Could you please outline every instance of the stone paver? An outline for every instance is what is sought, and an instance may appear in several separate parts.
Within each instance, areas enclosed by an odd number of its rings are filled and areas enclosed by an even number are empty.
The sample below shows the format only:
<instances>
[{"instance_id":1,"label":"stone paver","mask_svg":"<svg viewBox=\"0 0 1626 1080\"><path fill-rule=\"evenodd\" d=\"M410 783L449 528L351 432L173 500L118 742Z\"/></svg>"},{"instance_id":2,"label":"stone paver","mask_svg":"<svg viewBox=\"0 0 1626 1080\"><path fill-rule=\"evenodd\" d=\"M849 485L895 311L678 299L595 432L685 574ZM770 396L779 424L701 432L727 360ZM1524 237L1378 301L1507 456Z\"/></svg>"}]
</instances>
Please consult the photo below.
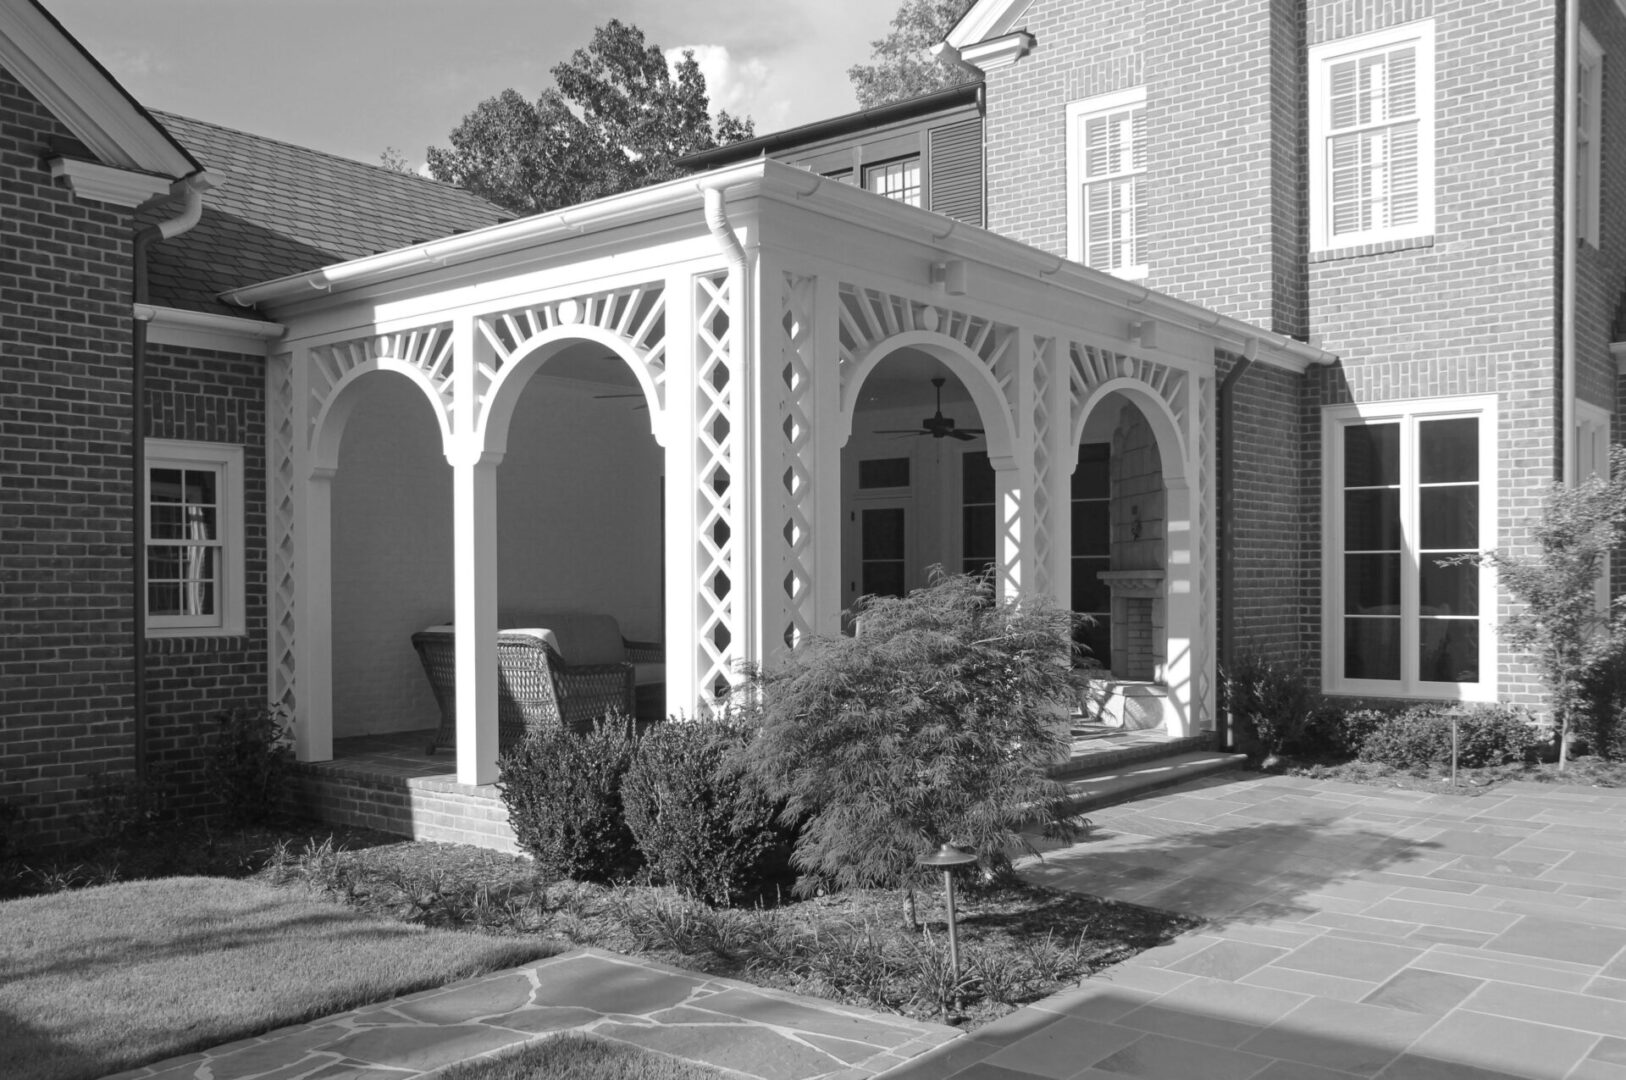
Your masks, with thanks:
<instances>
[{"instance_id":1,"label":"stone paver","mask_svg":"<svg viewBox=\"0 0 1626 1080\"><path fill-rule=\"evenodd\" d=\"M886 1080L1206 1080L1225 1077L1256 1080L1626 1080L1626 791L1516 783L1470 798L1303 779L1226 774L1089 814L1097 828L1087 840L1023 864L1023 873L1044 884L1202 916L1206 926L892 1070Z\"/></svg>"},{"instance_id":2,"label":"stone paver","mask_svg":"<svg viewBox=\"0 0 1626 1080\"><path fill-rule=\"evenodd\" d=\"M762 1080L863 1080L957 1038L957 1030L705 976L645 960L585 949L249 1039L120 1074L112 1080L412 1080L451 1063L498 1052L570 1028L732 1070L737 1076Z\"/></svg>"}]
</instances>

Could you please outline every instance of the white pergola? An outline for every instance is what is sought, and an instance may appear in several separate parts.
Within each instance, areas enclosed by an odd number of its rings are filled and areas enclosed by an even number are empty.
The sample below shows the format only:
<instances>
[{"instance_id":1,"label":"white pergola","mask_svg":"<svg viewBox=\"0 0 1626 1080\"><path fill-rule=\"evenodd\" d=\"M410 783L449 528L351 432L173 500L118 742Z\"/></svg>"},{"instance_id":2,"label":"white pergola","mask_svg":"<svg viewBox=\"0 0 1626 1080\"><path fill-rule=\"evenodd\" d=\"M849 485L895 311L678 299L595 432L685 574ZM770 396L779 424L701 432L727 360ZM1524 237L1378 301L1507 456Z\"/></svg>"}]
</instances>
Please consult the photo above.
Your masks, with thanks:
<instances>
[{"instance_id":1,"label":"white pergola","mask_svg":"<svg viewBox=\"0 0 1626 1080\"><path fill-rule=\"evenodd\" d=\"M1069 479L1086 421L1097 404L1116 394L1138 406L1156 433L1167 491L1166 686L1177 733L1209 727L1213 704L1215 609L1215 351L1224 350L1295 371L1327 358L1318 350L972 227L765 159L236 291L228 299L257 306L289 328L267 367L271 696L292 708L300 760L332 758L331 480L357 385L384 370L410 378L432 405L453 477L458 781L478 785L495 780L497 753L496 473L525 383L570 344L590 340L624 360L642 391L665 463L665 632L668 710L703 713L748 663L764 664L807 635L840 631L840 457L866 375L886 356L904 347L932 355L961 380L975 402L998 483L998 583L1006 596L1038 590L1066 605L1071 594Z\"/></svg>"}]
</instances>

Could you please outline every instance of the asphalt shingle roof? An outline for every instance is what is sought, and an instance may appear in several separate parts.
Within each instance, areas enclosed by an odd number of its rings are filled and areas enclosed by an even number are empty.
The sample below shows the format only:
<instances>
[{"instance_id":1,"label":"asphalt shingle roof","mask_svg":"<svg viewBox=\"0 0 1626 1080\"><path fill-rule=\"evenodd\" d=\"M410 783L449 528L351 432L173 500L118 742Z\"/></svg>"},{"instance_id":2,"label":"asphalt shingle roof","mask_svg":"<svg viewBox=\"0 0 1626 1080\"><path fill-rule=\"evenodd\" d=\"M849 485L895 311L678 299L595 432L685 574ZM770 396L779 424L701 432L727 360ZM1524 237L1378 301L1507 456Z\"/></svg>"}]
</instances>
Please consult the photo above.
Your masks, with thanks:
<instances>
[{"instance_id":1,"label":"asphalt shingle roof","mask_svg":"<svg viewBox=\"0 0 1626 1080\"><path fill-rule=\"evenodd\" d=\"M459 188L197 120L157 111L152 115L213 174L225 180L223 186L206 194L203 218L189 233L149 248L149 298L157 305L252 317L252 313L215 299L218 292L498 223L513 215ZM173 215L178 207L169 204L143 216L155 221Z\"/></svg>"}]
</instances>

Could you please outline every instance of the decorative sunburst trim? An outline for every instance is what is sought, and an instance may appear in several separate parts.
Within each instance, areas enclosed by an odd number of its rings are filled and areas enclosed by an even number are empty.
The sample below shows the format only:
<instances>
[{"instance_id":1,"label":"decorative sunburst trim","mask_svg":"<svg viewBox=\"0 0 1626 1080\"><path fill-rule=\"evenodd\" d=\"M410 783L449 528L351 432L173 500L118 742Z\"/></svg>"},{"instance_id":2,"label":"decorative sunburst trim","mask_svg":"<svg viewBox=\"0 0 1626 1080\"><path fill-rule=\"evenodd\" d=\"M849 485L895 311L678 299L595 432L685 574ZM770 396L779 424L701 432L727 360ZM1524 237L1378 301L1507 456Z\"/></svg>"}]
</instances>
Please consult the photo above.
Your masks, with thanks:
<instances>
[{"instance_id":1,"label":"decorative sunburst trim","mask_svg":"<svg viewBox=\"0 0 1626 1080\"><path fill-rule=\"evenodd\" d=\"M385 360L397 361L420 370L436 391L446 416L451 416L455 396L453 341L450 323L442 324L359 338L316 347L310 350L309 415L312 430L337 385L350 372L363 365Z\"/></svg>"}]
</instances>

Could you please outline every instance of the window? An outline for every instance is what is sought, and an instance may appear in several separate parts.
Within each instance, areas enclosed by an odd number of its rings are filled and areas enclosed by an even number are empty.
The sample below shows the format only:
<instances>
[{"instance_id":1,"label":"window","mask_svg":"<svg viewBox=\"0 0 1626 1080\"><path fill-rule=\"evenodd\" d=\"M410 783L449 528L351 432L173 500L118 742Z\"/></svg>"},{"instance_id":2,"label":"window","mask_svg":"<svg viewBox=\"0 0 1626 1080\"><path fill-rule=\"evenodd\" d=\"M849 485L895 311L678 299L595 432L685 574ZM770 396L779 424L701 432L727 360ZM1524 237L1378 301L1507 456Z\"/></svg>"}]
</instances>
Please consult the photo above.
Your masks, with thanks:
<instances>
[{"instance_id":1,"label":"window","mask_svg":"<svg viewBox=\"0 0 1626 1080\"><path fill-rule=\"evenodd\" d=\"M1320 250L1432 236L1434 229L1433 21L1426 20L1372 34L1325 43L1310 49L1310 197L1312 249Z\"/></svg>"},{"instance_id":2,"label":"window","mask_svg":"<svg viewBox=\"0 0 1626 1080\"><path fill-rule=\"evenodd\" d=\"M1074 639L1089 650L1089 655L1106 668L1111 667L1111 591L1098 575L1111 569L1110 516L1110 443L1082 443L1071 480L1071 608L1075 612L1091 616L1094 624L1078 627Z\"/></svg>"},{"instance_id":3,"label":"window","mask_svg":"<svg viewBox=\"0 0 1626 1080\"><path fill-rule=\"evenodd\" d=\"M1140 88L1072 103L1067 106L1069 258L1125 278L1143 278L1147 272L1141 223L1145 218L1146 180L1145 89Z\"/></svg>"},{"instance_id":4,"label":"window","mask_svg":"<svg viewBox=\"0 0 1626 1080\"><path fill-rule=\"evenodd\" d=\"M962 519L961 536L962 572L973 575L992 574L997 558L996 520L997 484L995 472L986 453L979 451L967 451L962 455L961 492Z\"/></svg>"},{"instance_id":5,"label":"window","mask_svg":"<svg viewBox=\"0 0 1626 1080\"><path fill-rule=\"evenodd\" d=\"M1578 239L1599 247L1601 130L1601 89L1603 74L1603 52L1587 29L1582 25L1576 70L1577 120L1575 158Z\"/></svg>"},{"instance_id":6,"label":"window","mask_svg":"<svg viewBox=\"0 0 1626 1080\"><path fill-rule=\"evenodd\" d=\"M1493 700L1495 676L1493 580L1488 569L1451 559L1495 547L1495 398L1466 398L1330 409L1323 415L1326 476L1324 683L1331 692Z\"/></svg>"},{"instance_id":7,"label":"window","mask_svg":"<svg viewBox=\"0 0 1626 1080\"><path fill-rule=\"evenodd\" d=\"M146 444L147 632L154 636L185 634L240 634L244 632L243 501L243 450L238 446L148 439Z\"/></svg>"},{"instance_id":8,"label":"window","mask_svg":"<svg viewBox=\"0 0 1626 1080\"><path fill-rule=\"evenodd\" d=\"M917 155L881 164L869 166L864 169L865 189L913 206L922 206L922 185L920 160Z\"/></svg>"}]
</instances>

